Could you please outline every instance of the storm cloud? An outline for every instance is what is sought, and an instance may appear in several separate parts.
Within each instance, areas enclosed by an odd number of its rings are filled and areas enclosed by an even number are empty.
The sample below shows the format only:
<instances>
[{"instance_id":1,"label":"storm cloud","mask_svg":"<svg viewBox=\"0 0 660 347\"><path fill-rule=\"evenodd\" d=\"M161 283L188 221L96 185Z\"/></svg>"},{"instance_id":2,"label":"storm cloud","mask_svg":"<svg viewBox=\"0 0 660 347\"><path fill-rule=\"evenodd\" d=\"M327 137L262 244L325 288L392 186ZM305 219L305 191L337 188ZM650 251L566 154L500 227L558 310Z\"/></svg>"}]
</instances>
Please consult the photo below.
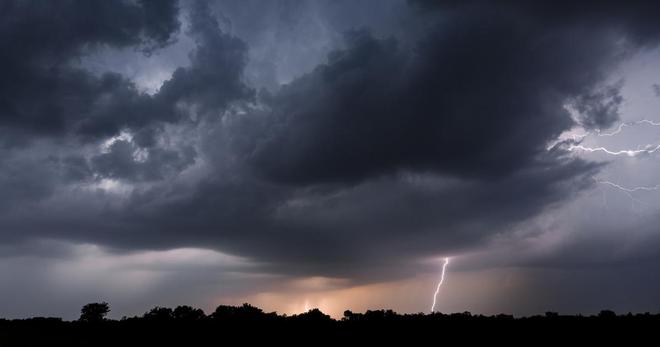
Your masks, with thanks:
<instances>
[{"instance_id":1,"label":"storm cloud","mask_svg":"<svg viewBox=\"0 0 660 347\"><path fill-rule=\"evenodd\" d=\"M560 138L576 128L597 132L621 122L626 80L611 74L636 55L653 50L660 41L660 7L644 1L622 4L606 1L559 4L552 2L429 1L387 2L372 16L339 16L335 13L368 13L375 3L279 2L262 7L240 2L144 1L71 1L52 3L9 1L0 5L0 70L0 153L0 239L17 246L44 239L99 245L119 254L200 247L240 257L256 265L248 270L287 276L320 276L346 278L354 284L406 278L425 261L436 256L478 252L499 240L542 232L535 223L593 191L608 163L574 155L566 145L581 140ZM176 67L153 93L144 92L135 80L111 65L106 71L80 63L90 56L128 50L142 59L166 55L184 38L193 43L186 63ZM553 261L524 254L521 261L537 265Z\"/></svg>"}]
</instances>

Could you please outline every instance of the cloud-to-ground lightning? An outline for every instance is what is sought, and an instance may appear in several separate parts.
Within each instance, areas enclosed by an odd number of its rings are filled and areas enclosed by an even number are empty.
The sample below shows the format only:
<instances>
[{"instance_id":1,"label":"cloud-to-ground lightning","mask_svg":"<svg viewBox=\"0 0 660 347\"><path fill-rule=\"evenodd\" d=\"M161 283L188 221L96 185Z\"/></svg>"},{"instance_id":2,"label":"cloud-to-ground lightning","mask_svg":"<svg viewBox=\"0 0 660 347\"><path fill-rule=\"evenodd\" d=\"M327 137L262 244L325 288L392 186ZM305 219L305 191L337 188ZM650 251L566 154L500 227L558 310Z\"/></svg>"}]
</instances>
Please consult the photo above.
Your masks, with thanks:
<instances>
[{"instance_id":1,"label":"cloud-to-ground lightning","mask_svg":"<svg viewBox=\"0 0 660 347\"><path fill-rule=\"evenodd\" d=\"M435 308L437 300L437 297L440 291L440 290L445 278L445 274L446 268L449 262L449 257L445 257L443 263L441 272L441 276L436 288L433 298L433 302L431 308L431 313L435 312Z\"/></svg>"}]
</instances>

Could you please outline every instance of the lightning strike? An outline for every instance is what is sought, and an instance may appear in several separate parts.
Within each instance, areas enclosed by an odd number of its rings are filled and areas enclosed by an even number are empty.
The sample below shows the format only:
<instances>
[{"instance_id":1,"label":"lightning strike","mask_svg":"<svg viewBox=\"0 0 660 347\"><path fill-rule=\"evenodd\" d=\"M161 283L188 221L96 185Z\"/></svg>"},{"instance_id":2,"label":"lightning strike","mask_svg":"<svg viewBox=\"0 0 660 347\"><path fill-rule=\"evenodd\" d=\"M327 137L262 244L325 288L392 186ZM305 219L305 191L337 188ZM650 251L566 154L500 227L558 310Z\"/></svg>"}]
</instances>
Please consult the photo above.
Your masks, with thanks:
<instances>
[{"instance_id":1,"label":"lightning strike","mask_svg":"<svg viewBox=\"0 0 660 347\"><path fill-rule=\"evenodd\" d=\"M615 183L608 181L596 181L600 184L608 185L617 189L627 192L631 193L641 191L660 191L660 184L653 186L637 186L629 188L630 187L625 187Z\"/></svg>"},{"instance_id":2,"label":"lightning strike","mask_svg":"<svg viewBox=\"0 0 660 347\"><path fill-rule=\"evenodd\" d=\"M569 151L574 151L578 150L591 153L596 152L600 152L611 155L616 156L627 155L625 156L634 157L645 154L652 154L659 150L660 150L660 145L648 145L641 149L629 150L611 150L607 148L603 147L591 147L580 145L571 145L566 149Z\"/></svg>"},{"instance_id":3,"label":"lightning strike","mask_svg":"<svg viewBox=\"0 0 660 347\"><path fill-rule=\"evenodd\" d=\"M645 154L651 154L659 150L660 150L660 145L656 145L648 144L644 147L635 149L614 150L604 147L595 147L585 146L581 144L573 144L567 147L567 151L581 151L590 153L599 152L610 155L617 156L625 156L634 157ZM581 134L575 134L565 135L571 137L574 142L580 142L584 139L590 136L603 137L612 137L621 133L624 129L624 128L637 126L641 125L660 126L660 122L645 119L635 121L622 123L614 130L610 132L603 132L599 130L586 132ZM566 139L562 139L560 138L548 146L549 150L560 144L565 143Z\"/></svg>"},{"instance_id":4,"label":"lightning strike","mask_svg":"<svg viewBox=\"0 0 660 347\"><path fill-rule=\"evenodd\" d=\"M656 122L651 120L644 119L636 121L623 123L621 123L617 128L617 129L611 132L607 133L597 132L597 136L613 136L618 134L622 132L625 127L630 127L644 124L654 126L660 126L660 122Z\"/></svg>"},{"instance_id":5,"label":"lightning strike","mask_svg":"<svg viewBox=\"0 0 660 347\"><path fill-rule=\"evenodd\" d=\"M626 187L616 183L610 181L604 180L595 180L599 184L605 185L620 191L631 199L631 202L635 203L639 203L640 205L644 205L648 206L648 203L638 199L632 193L647 191L645 192L660 191L660 184L653 186L642 186Z\"/></svg>"},{"instance_id":6,"label":"lightning strike","mask_svg":"<svg viewBox=\"0 0 660 347\"><path fill-rule=\"evenodd\" d=\"M431 308L431 313L435 312L435 308L437 300L438 295L445 278L445 271L447 266L449 262L449 257L445 257L444 260L444 264L443 262L440 280L437 285L433 298L433 302Z\"/></svg>"},{"instance_id":7,"label":"lightning strike","mask_svg":"<svg viewBox=\"0 0 660 347\"><path fill-rule=\"evenodd\" d=\"M610 155L617 156L625 156L634 157L645 154L653 154L660 149L660 144L656 145L649 144L642 148L619 150L612 150L605 147L591 147L578 144L572 144L566 148L569 151L582 151L591 153L600 152ZM614 130L610 132L602 132L598 130L577 135L572 135L574 141L577 142L589 136L593 135L601 137L611 137L619 134L627 127L632 127L640 125L660 126L660 122L646 119L622 123ZM628 196L633 202L645 203L633 197L633 193L642 192L660 191L660 184L653 186L642 186L626 187L610 181L605 180L601 180L594 178L597 183L611 187L620 191Z\"/></svg>"}]
</instances>

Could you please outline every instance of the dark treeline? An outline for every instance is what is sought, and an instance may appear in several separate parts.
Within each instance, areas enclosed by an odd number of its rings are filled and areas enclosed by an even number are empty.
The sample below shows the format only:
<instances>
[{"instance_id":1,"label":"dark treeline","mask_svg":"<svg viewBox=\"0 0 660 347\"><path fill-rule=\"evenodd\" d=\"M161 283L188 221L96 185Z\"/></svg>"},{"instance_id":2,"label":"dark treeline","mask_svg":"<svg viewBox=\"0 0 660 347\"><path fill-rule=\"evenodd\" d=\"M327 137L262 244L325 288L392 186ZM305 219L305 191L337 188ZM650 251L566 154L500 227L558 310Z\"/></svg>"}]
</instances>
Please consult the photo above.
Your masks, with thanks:
<instances>
[{"instance_id":1,"label":"dark treeline","mask_svg":"<svg viewBox=\"0 0 660 347\"><path fill-rule=\"evenodd\" d=\"M208 316L203 310L189 306L179 306L175 308L155 307L141 316L124 317L119 320L106 319L111 307L104 302L84 305L79 320L65 321L59 318L0 319L0 346L37 346L66 345L70 346L181 345L218 345L234 341L253 342L284 342L288 344L298 344L359 341L409 343L426 340L437 341L445 340L469 342L495 341L515 343L536 344L550 341L563 342L574 342L579 340L629 343L651 337L655 339L660 331L660 314L617 314L613 311L605 310L596 315L563 315L553 312L527 317L516 317L502 314L493 316L475 315L468 312L451 314L435 313L400 314L390 310L370 310L360 314L346 310L341 319L334 319L317 309L294 315L280 315L274 312L268 313L252 305L232 306L220 305Z\"/></svg>"}]
</instances>

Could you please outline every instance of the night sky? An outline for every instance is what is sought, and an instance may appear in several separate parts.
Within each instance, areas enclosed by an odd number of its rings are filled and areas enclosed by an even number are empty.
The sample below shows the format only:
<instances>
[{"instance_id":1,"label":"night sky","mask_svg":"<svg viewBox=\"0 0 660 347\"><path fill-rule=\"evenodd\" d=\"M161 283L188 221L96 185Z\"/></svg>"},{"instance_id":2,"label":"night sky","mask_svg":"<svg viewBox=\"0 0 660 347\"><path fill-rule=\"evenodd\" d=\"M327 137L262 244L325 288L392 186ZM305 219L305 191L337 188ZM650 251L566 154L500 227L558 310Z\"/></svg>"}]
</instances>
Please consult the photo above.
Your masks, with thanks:
<instances>
[{"instance_id":1,"label":"night sky","mask_svg":"<svg viewBox=\"0 0 660 347\"><path fill-rule=\"evenodd\" d=\"M444 259L450 258L435 310L446 312L529 315L552 311L586 314L609 308L620 313L660 311L660 3L648 1L420 1L390 0L74 1L0 1L0 317L58 316L74 320L85 302L108 301L114 318L140 314L155 306L195 305L209 312L218 305L248 302L269 311L292 314L316 307L336 317L344 311L389 308L402 312L429 312Z\"/></svg>"}]
</instances>

